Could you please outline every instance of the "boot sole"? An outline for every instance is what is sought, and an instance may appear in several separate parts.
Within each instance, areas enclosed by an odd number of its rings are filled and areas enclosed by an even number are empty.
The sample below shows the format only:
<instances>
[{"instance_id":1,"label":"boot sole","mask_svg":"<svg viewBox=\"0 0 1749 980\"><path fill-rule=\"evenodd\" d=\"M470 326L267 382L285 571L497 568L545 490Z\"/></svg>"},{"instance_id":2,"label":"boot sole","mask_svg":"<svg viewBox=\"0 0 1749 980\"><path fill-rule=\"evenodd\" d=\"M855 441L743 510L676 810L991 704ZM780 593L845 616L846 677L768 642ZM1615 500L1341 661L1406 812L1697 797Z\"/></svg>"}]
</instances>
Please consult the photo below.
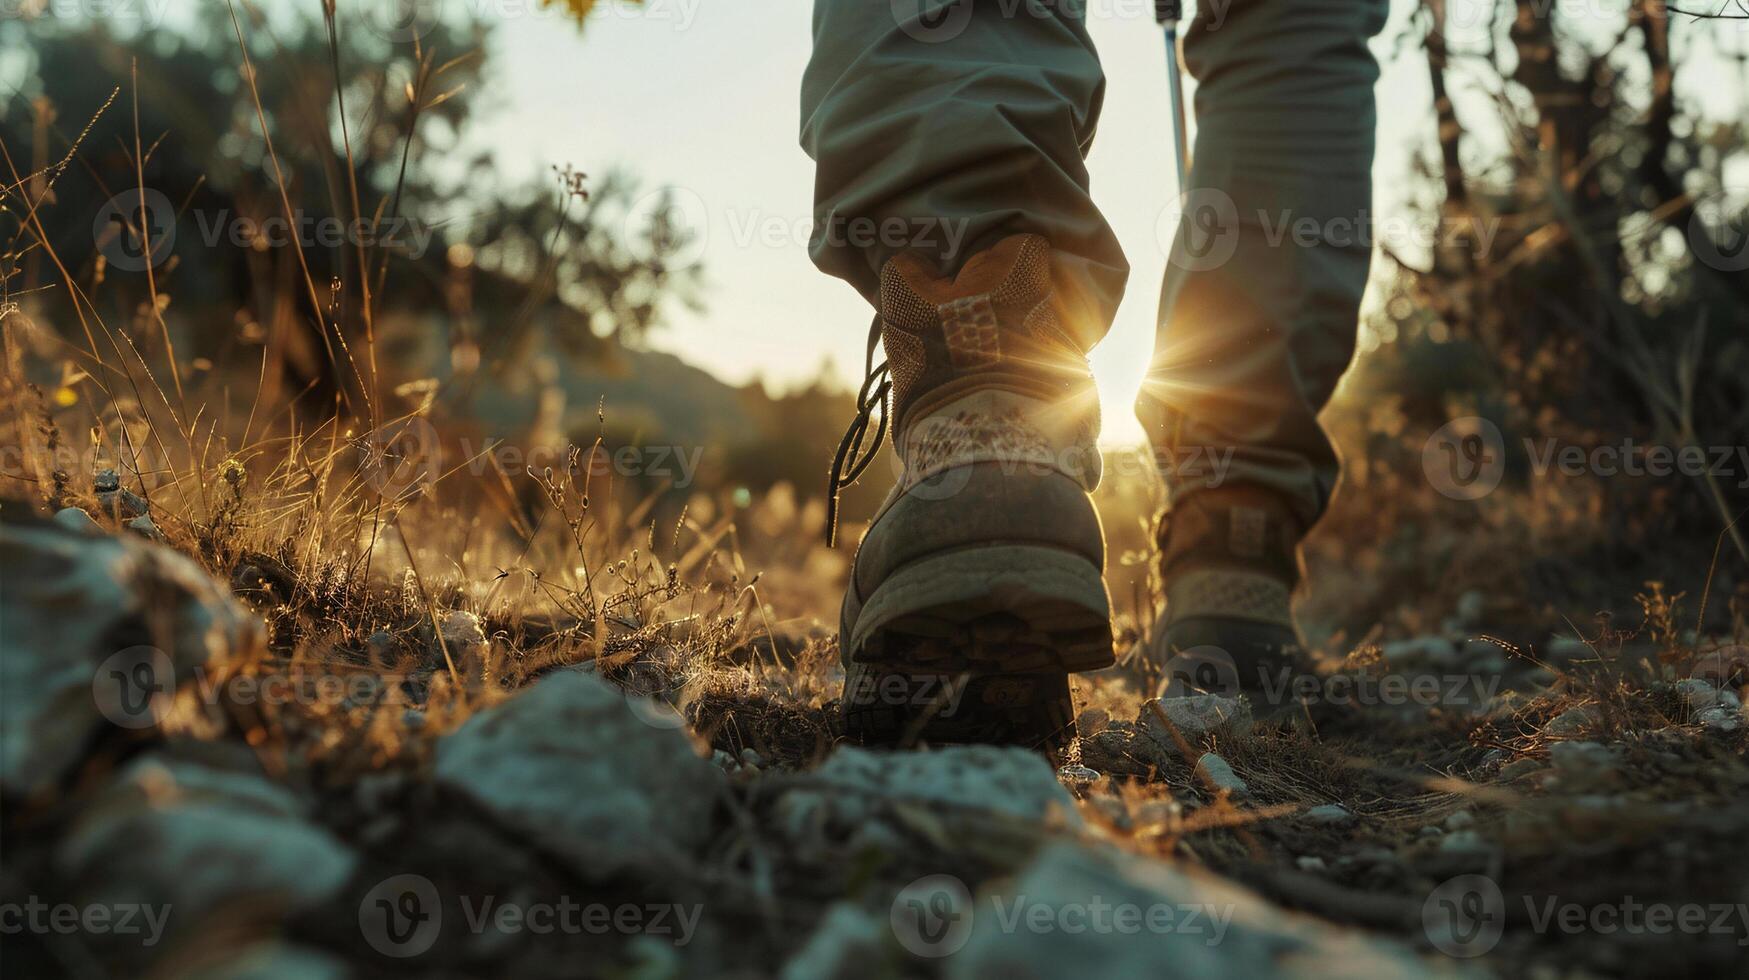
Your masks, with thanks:
<instances>
[{"instance_id":1,"label":"boot sole","mask_svg":"<svg viewBox=\"0 0 1749 980\"><path fill-rule=\"evenodd\" d=\"M905 699L869 704L845 703L846 732L853 738L890 744L912 741L989 742L1058 749L1074 738L1074 707L1066 675L1109 667L1113 662L1109 598L1100 569L1084 556L1063 549L1036 545L984 544L933 554L893 570L872 593L843 632L851 661L953 691L951 713Z\"/></svg>"},{"instance_id":2,"label":"boot sole","mask_svg":"<svg viewBox=\"0 0 1749 980\"><path fill-rule=\"evenodd\" d=\"M989 744L1008 745L1053 752L1065 749L1076 736L1074 705L1066 672L1043 672L1026 674L892 675L906 685L901 697L889 699L868 698L844 704L845 735L858 743L908 748L923 742L934 744Z\"/></svg>"}]
</instances>

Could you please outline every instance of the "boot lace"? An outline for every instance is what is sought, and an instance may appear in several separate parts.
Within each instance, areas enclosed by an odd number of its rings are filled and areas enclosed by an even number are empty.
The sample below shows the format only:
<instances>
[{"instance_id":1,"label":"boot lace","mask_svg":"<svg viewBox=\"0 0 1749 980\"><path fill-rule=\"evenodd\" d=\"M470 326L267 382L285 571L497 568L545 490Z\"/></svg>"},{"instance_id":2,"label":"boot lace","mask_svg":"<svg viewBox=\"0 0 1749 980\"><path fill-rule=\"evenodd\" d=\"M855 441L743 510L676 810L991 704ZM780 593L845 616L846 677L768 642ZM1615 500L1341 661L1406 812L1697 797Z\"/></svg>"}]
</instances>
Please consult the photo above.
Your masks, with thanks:
<instances>
[{"instance_id":1,"label":"boot lace","mask_svg":"<svg viewBox=\"0 0 1749 980\"><path fill-rule=\"evenodd\" d=\"M836 543L840 492L855 482L875 459L886 437L890 412L890 395L892 384L889 365L884 359L879 365L874 364L875 352L881 338L881 318L877 313L870 328L865 357L865 379L857 395L857 413L848 427L834 455L829 478L825 531L827 547L834 547ZM878 407L879 415L871 440L868 430Z\"/></svg>"}]
</instances>

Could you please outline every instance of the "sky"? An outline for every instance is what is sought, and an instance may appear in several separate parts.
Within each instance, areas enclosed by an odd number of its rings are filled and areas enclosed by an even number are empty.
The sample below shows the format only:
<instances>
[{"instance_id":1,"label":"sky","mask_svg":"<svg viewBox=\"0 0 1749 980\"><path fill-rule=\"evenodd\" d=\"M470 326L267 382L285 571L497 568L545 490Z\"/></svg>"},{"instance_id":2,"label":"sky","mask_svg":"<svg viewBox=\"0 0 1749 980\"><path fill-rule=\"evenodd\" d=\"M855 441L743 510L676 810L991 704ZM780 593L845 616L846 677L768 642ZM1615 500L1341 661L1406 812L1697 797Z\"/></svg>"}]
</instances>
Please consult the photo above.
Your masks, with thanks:
<instances>
[{"instance_id":1,"label":"sky","mask_svg":"<svg viewBox=\"0 0 1749 980\"><path fill-rule=\"evenodd\" d=\"M805 251L811 220L812 164L798 144L799 81L809 53L811 0L649 0L635 7L603 0L582 32L532 0L448 0L471 5L496 25L489 110L473 136L494 146L508 177L542 173L566 162L594 175L621 165L639 176L648 190L669 186L695 226L702 226L703 312L672 309L667 325L648 341L736 383L760 377L780 389L815 376L825 360L845 382L858 382L870 310L850 286L815 271ZM1089 0L1089 25L1109 78L1104 113L1089 163L1094 195L1133 265L1129 289L1109 336L1091 355L1104 403L1108 442L1140 437L1130 409L1151 352L1159 284L1167 261L1158 218L1176 195L1163 46L1148 0ZM1375 168L1375 208L1381 217L1404 211L1410 148L1433 146L1432 110L1424 60L1414 51L1393 61L1381 56L1379 156ZM1487 0L1452 0L1453 44L1483 37L1477 13ZM1393 0L1391 24L1373 46L1381 54L1415 0ZM1600 5L1619 24L1619 4Z\"/></svg>"}]
</instances>

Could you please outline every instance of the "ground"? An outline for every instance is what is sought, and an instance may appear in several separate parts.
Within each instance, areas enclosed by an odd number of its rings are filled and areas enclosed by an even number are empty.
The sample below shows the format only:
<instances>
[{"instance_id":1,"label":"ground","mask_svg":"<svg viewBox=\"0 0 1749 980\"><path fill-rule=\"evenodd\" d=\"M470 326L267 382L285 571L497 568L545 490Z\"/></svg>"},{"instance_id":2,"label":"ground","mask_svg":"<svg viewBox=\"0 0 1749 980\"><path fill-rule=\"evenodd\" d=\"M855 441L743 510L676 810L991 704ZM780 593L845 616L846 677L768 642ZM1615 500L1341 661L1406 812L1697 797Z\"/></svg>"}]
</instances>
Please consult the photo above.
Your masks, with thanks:
<instances>
[{"instance_id":1,"label":"ground","mask_svg":"<svg viewBox=\"0 0 1749 980\"><path fill-rule=\"evenodd\" d=\"M973 976L1020 967L1051 975L1050 956L1079 956L1087 968L1305 974L1432 971L1526 976L1735 975L1749 962L1749 732L1740 705L1745 649L1685 632L1681 601L1651 589L1636 627L1523 645L1495 634L1515 600L1471 589L1442 617L1393 610L1392 621L1439 622L1421 636L1326 641L1287 718L1253 724L1248 704L1199 694L1141 655L1148 611L1123 597L1146 568L1121 561L1136 529L1113 528L1121 663L1076 681L1080 738L1062 754L927 747L873 756L843 744L835 703L841 678L831 606L847 557L814 544L820 509L779 492L736 512L689 512L663 532L648 508L618 509L548 475L554 527L577 547L577 569L541 574L532 563L541 546L449 546L458 513L424 500L384 519L297 523L302 535L243 530L235 517L183 522L160 508L152 532L121 526L129 503L113 492L70 495L54 520L28 502L5 505L10 602L36 602L26 585L62 597L7 643L20 675L66 655L94 672L26 677L23 699L63 692L77 708L26 719L7 738L76 746L59 768L8 772L8 893L78 906L164 903L171 918L160 942L28 930L8 954L46 970L96 973L203 967L328 975L608 975ZM1172 927L1072 938L1062 911L1125 893L1166 905L1237 909L1232 935L1191 952ZM164 650L176 700L143 725L120 724L103 678L138 670L138 649ZM1008 897L1045 917L986 938ZM121 559L180 551L170 571L144 572ZM979 926L955 934L955 902L972 902ZM254 509L247 478L231 473L231 493ZM368 576L340 554L382 563ZM419 931L433 907L445 925Z\"/></svg>"}]
</instances>

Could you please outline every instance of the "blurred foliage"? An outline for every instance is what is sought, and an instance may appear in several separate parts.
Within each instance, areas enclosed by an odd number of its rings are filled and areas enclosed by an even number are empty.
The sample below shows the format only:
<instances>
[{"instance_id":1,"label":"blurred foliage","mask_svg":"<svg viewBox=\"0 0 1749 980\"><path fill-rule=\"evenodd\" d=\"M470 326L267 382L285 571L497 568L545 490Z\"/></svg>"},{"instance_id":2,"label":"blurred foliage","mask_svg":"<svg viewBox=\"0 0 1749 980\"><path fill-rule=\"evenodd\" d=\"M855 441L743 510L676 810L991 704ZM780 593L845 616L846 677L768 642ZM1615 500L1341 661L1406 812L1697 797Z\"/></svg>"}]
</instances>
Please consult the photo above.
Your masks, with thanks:
<instances>
[{"instance_id":1,"label":"blurred foliage","mask_svg":"<svg viewBox=\"0 0 1749 980\"><path fill-rule=\"evenodd\" d=\"M1743 52L1724 47L1728 32L1694 22L1678 33L1657 4L1637 3L1605 32L1565 20L1560 8L1524 1L1495 4L1497 43L1485 52L1463 52L1465 74L1481 74L1500 94L1489 113L1464 117L1446 102L1439 158L1421 157L1421 170L1434 191L1423 207L1438 229L1429 266L1403 262L1384 306L1406 397L1433 418L1450 418L1435 392L1464 391L1497 401L1502 426L1582 444L1626 437L1664 445L1744 445L1749 439L1749 275L1741 266L1749 191L1727 176L1749 171L1744 119L1709 118L1677 96L1679 67L1708 58L1706 70L1744 81ZM1438 32L1428 3L1417 26L1432 39ZM1713 506L1703 522L1715 534L1722 525ZM1445 74L1442 58L1429 57L1431 72ZM1425 343L1440 352L1432 358L1415 350ZM1731 487L1738 510L1749 502Z\"/></svg>"},{"instance_id":2,"label":"blurred foliage","mask_svg":"<svg viewBox=\"0 0 1749 980\"><path fill-rule=\"evenodd\" d=\"M1351 622L1369 622L1410 594L1476 586L1605 606L1629 587L1685 569L1700 589L1726 526L1749 510L1744 472L1617 478L1536 473L1526 445L1701 447L1713 461L1749 445L1749 135L1749 38L1727 23L1670 19L1660 4L1637 1L1612 14L1520 0L1496 1L1482 43L1458 49L1446 34L1445 3L1427 0L1397 42L1404 58L1424 52L1439 115L1436 142L1417 153L1417 206L1436 243L1424 257L1386 243L1382 312L1367 325L1372 347L1349 375L1329 418L1347 461L1346 484L1318 537L1333 575L1350 596L1378 593L1372 608L1358 603ZM1429 495L1421 474L1423 445L1435 428L1463 415L1487 417L1503 433L1508 486L1517 490L1516 512ZM1739 552L1726 540L1715 595L1744 580ZM1709 96L1735 92L1724 115Z\"/></svg>"},{"instance_id":3,"label":"blurred foliage","mask_svg":"<svg viewBox=\"0 0 1749 980\"><path fill-rule=\"evenodd\" d=\"M1 24L15 96L0 100L0 139L12 161L3 183L19 185L37 210L45 240L22 218L6 234L4 260L11 290L49 302L37 289L58 279L57 258L107 324L125 329L143 352L158 355L156 317L162 314L181 360L224 361L240 347L266 345L271 374L292 391L313 387L318 408L364 384L342 355L386 321L445 334L463 366L478 363L481 348L499 357L541 341L583 357L649 334L669 300L691 301L697 270L669 267L664 258L683 243L627 222L636 183L622 174L594 186L568 170L553 179L506 183L494 158L464 137L483 112L489 23L446 16L400 30L342 4L329 21L321 4L271 10L201 0L168 25L45 16ZM174 251L152 276L105 263L100 217L113 199L129 214L141 186L161 192L174 208ZM283 217L288 213L311 228L326 219L361 220L375 230L363 246L302 235L301 247L234 238L240 222ZM45 319L68 327L78 311L62 306L43 310ZM580 18L590 4L566 4Z\"/></svg>"}]
</instances>

